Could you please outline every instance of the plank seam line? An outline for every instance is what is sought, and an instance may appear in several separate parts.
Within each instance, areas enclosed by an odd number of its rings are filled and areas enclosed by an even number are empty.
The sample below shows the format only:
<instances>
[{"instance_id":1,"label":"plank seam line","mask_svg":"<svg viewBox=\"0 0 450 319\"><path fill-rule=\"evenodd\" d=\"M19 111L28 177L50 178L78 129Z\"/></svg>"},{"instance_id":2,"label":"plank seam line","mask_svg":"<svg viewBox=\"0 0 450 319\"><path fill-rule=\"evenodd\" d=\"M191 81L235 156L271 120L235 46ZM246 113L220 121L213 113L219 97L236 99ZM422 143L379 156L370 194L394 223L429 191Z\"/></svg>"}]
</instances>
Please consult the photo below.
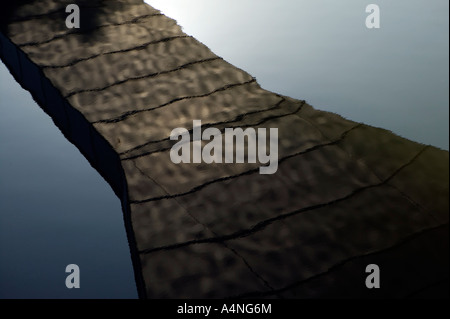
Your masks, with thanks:
<instances>
[{"instance_id":1,"label":"plank seam line","mask_svg":"<svg viewBox=\"0 0 450 319\"><path fill-rule=\"evenodd\" d=\"M38 46L49 43L55 40L63 38L70 35L85 35L88 33L100 30L100 29L110 27L115 27L124 25L133 24L137 22L142 19L150 18L158 16L165 16L161 13L156 13L154 14L148 14L133 18L133 19L124 21L119 23L106 24L95 26L95 27L82 30L75 29L71 29L70 31L60 34L58 34L49 39L42 41L38 41L28 42L17 44L21 48L29 46Z\"/></svg>"},{"instance_id":2,"label":"plank seam line","mask_svg":"<svg viewBox=\"0 0 450 319\"><path fill-rule=\"evenodd\" d=\"M386 248L347 258L335 264L330 267L325 271L317 274L284 287L276 290L273 292L253 292L245 293L240 295L229 297L227 299L231 298L234 299L258 297L267 296L273 294L274 292L281 293L299 286L310 281L328 274L347 263L357 259L370 256L379 254L388 251L392 250L409 242L424 234L448 226L448 221L447 223L421 230L415 233L409 235L404 238L396 243ZM448 280L448 278L444 278L442 281Z\"/></svg>"},{"instance_id":3,"label":"plank seam line","mask_svg":"<svg viewBox=\"0 0 450 319\"><path fill-rule=\"evenodd\" d=\"M222 242L235 239L246 237L264 229L275 221L281 220L309 211L314 210L344 201L351 198L361 192L368 189L381 186L386 183L391 179L399 172L403 169L408 166L428 148L428 146L426 146L421 150L409 161L401 166L390 176L382 182L361 187L344 196L327 202L305 207L264 220L257 223L257 224L250 228L237 231L231 234L216 237L190 241L161 247L146 249L139 251L140 254L146 254L157 251L164 250L169 250L187 246L194 244Z\"/></svg>"},{"instance_id":4,"label":"plank seam line","mask_svg":"<svg viewBox=\"0 0 450 319\"><path fill-rule=\"evenodd\" d=\"M178 39L185 38L192 38L191 36L185 35L181 35L177 36L166 37L158 40L149 41L140 45L126 49L117 50L95 54L91 56L83 58L76 59L66 64L60 65L51 65L39 64L40 67L47 69L53 69L71 67L81 62L97 58L97 57L119 53L124 53L136 50L141 50L146 48L151 45L167 42Z\"/></svg>"},{"instance_id":5,"label":"plank seam line","mask_svg":"<svg viewBox=\"0 0 450 319\"><path fill-rule=\"evenodd\" d=\"M242 114L231 120L213 123L209 123L201 126L202 128L206 128L225 124L234 123L241 121L245 116L249 115L253 115L258 113L262 113L276 109L284 100L282 100L275 105L263 110L259 110ZM235 125L226 128L243 128L251 126L257 126L271 120L288 116L293 115L297 113L301 110L303 105L301 105L294 111L287 113L276 115L271 116L261 119L259 122L242 125ZM146 152L140 154L122 158L122 160L130 160L150 155L155 153L162 152L169 150L172 146ZM146 146L150 144L154 144L163 142L170 141L169 137L156 141L151 141L124 152L123 152L118 155L124 155L130 152ZM188 131L190 135L194 129L190 129ZM223 134L225 127L221 129L221 133Z\"/></svg>"},{"instance_id":6,"label":"plank seam line","mask_svg":"<svg viewBox=\"0 0 450 319\"><path fill-rule=\"evenodd\" d=\"M160 75L167 74L181 70L197 64L205 63L223 59L221 57L213 56L215 57L205 58L205 59L188 62L171 70L167 70L156 72L151 73L146 75L131 77L112 83L100 88L87 89L79 90L68 93L65 97L67 99L75 95L84 93L89 92L99 92L110 88L115 86L120 85L129 81L141 80L143 79L156 77Z\"/></svg>"},{"instance_id":7,"label":"plank seam line","mask_svg":"<svg viewBox=\"0 0 450 319\"><path fill-rule=\"evenodd\" d=\"M264 278L257 273L244 257L239 254L236 250L230 247L225 243L221 243L225 248L229 250L235 255L242 260L242 261L252 274L259 280L268 288L273 292L274 289ZM218 235L214 230L210 229L207 225L203 223L190 213L189 210L176 199L174 200L180 208L191 218L198 224L202 226L204 229L209 231L217 237ZM150 176L144 172L137 166L135 162L132 162L138 171L149 179L154 183L164 192L168 194L167 190L163 186L158 183Z\"/></svg>"},{"instance_id":8,"label":"plank seam line","mask_svg":"<svg viewBox=\"0 0 450 319\"><path fill-rule=\"evenodd\" d=\"M144 112L148 112L157 109L161 108L179 101L196 98L201 98L206 97L218 92L224 91L231 88L238 86L246 85L257 81L253 77L252 79L244 82L235 83L233 84L229 84L204 94L185 96L176 98L169 101L158 106L150 108L130 111L122 113L120 116L114 118L99 120L92 122L92 124L96 124L101 123L110 124L119 122L124 120L131 116Z\"/></svg>"},{"instance_id":9,"label":"plank seam line","mask_svg":"<svg viewBox=\"0 0 450 319\"><path fill-rule=\"evenodd\" d=\"M257 167L238 174L229 176L223 177L209 181L197 186L186 192L175 194L168 196L154 197L146 199L140 200L135 200L129 202L132 204L137 204L164 199L168 199L172 198L179 197L193 193L211 184L232 179L251 174L257 172L261 168ZM320 148L328 146L333 145L339 142L351 131L362 125L363 124L357 124L357 125L343 133L341 137L337 140L321 144L315 145L305 150L288 155L278 160L279 166L288 159L308 153L316 150Z\"/></svg>"}]
</instances>

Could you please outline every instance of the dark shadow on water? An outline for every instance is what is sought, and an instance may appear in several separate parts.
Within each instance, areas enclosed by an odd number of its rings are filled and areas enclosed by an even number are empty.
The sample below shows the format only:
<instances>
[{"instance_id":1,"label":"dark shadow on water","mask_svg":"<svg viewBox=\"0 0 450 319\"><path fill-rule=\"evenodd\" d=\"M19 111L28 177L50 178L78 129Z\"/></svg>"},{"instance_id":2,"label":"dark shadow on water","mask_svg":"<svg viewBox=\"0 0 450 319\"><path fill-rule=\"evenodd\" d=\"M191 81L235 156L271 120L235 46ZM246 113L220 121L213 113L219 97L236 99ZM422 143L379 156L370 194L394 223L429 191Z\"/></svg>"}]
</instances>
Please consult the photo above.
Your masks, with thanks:
<instances>
[{"instance_id":1,"label":"dark shadow on water","mask_svg":"<svg viewBox=\"0 0 450 319\"><path fill-rule=\"evenodd\" d=\"M74 33L82 35L82 41L86 43L91 43L96 41L96 36L102 30L98 28L101 23L99 19L102 16L110 15L112 11L120 11L127 4L119 1L107 1L105 7L105 1L99 0L68 0L59 4L60 8L48 10L48 5L47 1L26 0L16 0L14 1L6 1L0 3L0 32L8 35L8 25L16 21L23 21L32 18L40 19L42 24L50 25L52 30L56 30L64 28L66 19L72 12L66 12L67 5L72 4L78 5L80 12L80 28L76 28L70 29L70 33ZM29 9L33 6L42 8L41 12L34 12ZM104 8L107 7L108 13ZM41 13L49 11L46 14Z\"/></svg>"}]
</instances>

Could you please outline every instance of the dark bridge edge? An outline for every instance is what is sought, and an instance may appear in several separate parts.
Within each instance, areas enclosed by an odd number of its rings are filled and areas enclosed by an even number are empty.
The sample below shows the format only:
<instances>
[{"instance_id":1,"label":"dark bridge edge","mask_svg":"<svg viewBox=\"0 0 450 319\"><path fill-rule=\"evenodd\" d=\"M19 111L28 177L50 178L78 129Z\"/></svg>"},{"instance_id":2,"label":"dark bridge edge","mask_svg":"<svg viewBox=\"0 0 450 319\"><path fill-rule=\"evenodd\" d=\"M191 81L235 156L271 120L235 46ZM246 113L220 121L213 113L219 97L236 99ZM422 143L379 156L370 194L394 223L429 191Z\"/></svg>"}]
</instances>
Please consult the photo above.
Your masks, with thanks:
<instances>
[{"instance_id":1,"label":"dark bridge edge","mask_svg":"<svg viewBox=\"0 0 450 319\"><path fill-rule=\"evenodd\" d=\"M34 100L51 119L68 141L74 144L91 165L105 180L109 184L116 195L121 201L123 216L132 262L137 290L139 298L146 299L146 290L144 280L142 276L142 269L130 215L131 211L126 178L121 163L120 157L109 143L81 113L73 107L69 103L53 85L38 66L31 62L27 55L14 44L0 31L0 58L12 75L22 88L30 92Z\"/></svg>"}]
</instances>

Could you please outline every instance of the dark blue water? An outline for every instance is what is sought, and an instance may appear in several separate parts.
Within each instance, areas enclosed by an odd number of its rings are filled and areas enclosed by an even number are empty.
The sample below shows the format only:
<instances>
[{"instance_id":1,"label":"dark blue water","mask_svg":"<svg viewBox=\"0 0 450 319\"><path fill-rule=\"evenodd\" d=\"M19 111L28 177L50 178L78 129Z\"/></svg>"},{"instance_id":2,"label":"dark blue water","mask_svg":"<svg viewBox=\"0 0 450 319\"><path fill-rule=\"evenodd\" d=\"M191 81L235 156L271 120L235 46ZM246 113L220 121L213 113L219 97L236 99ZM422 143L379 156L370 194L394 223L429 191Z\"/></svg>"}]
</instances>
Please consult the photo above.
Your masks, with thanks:
<instances>
[{"instance_id":1,"label":"dark blue water","mask_svg":"<svg viewBox=\"0 0 450 319\"><path fill-rule=\"evenodd\" d=\"M32 99L30 94L17 84L4 65L0 64L0 241L0 298L137 298L129 251L123 222L120 202L109 186L74 146L68 142L51 120ZM67 289L65 285L65 267L72 263L80 266L80 289Z\"/></svg>"}]
</instances>

